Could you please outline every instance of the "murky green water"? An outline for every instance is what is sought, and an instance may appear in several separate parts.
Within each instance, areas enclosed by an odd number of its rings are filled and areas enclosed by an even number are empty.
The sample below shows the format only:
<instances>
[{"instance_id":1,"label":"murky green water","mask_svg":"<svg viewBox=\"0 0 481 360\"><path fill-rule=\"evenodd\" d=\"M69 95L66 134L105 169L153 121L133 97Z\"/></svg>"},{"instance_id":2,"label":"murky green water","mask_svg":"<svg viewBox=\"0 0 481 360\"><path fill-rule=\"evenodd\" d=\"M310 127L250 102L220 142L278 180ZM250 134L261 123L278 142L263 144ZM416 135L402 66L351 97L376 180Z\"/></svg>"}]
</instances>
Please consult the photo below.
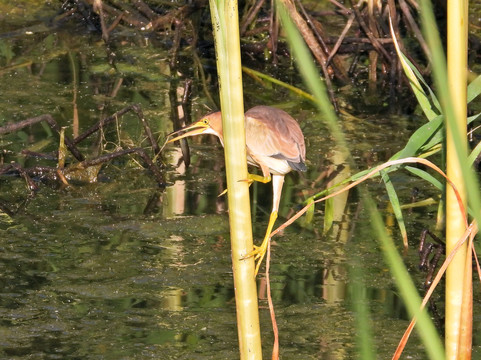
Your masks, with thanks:
<instances>
[{"instance_id":1,"label":"murky green water","mask_svg":"<svg viewBox=\"0 0 481 360\"><path fill-rule=\"evenodd\" d=\"M97 183L62 186L57 182L38 179L39 191L30 197L22 177L0 176L0 357L10 359L233 359L238 357L234 296L231 272L227 206L224 197L216 197L224 188L222 149L217 142L207 138L191 141L191 167L177 166L181 153L173 144L164 153L168 186L163 192L135 155L115 160L103 166ZM356 303L367 300L374 348L381 360L391 356L409 320L354 191L347 198L338 200L334 230L323 236L323 206L318 206L312 225L299 221L274 239L271 272L272 291L280 334L281 356L286 359L349 359L357 357ZM69 28L1 38L0 126L49 112L71 135L72 103L75 81L81 132L95 122L134 102L140 104L160 143L172 128L170 117L173 95L182 94L185 75L192 74L190 53L181 53L180 74L173 76L169 67L169 52L153 40L134 33L118 34L117 73L106 64L105 48L97 34L88 35ZM287 178L278 224L294 212L306 197L327 187L322 173L343 163L321 120L311 105L278 88L263 88L246 76L246 105L276 104L297 117L306 136L308 173ZM342 120L360 169L384 161L401 147L418 120L413 117L366 114L363 120ZM19 156L20 149L45 152L57 150L57 139L47 127L37 125L0 138L3 162L14 161L26 167L56 163ZM134 115L127 115L103 132L101 139L94 135L79 147L89 157L95 157L99 151L110 151L136 143L147 147L140 123ZM434 222L436 206L409 211L405 214L412 246L405 261L421 289L424 275L418 271L416 248L420 231ZM270 208L270 185L254 185L252 190L255 239L261 240ZM392 178L403 200L408 202L417 187L419 199L436 193L401 172ZM263 276L258 281L265 358L269 357L272 337ZM198 79L194 77L193 118L207 111L208 102ZM413 359L427 358L416 336L412 336L405 353ZM378 181L369 185L381 208L386 208L386 195ZM398 243L397 227L389 225ZM478 335L474 337L475 351L479 351ZM209 83L210 91L216 92L215 84Z\"/></svg>"}]
</instances>

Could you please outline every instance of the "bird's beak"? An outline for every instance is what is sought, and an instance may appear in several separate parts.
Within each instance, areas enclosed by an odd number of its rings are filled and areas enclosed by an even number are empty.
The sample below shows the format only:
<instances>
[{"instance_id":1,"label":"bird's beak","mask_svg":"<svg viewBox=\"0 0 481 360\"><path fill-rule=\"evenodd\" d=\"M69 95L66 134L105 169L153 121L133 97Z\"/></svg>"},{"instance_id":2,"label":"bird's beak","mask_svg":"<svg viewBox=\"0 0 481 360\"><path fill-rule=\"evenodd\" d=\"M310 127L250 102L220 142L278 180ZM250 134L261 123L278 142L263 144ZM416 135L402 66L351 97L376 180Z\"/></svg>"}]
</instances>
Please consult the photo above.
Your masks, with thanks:
<instances>
[{"instance_id":1,"label":"bird's beak","mask_svg":"<svg viewBox=\"0 0 481 360\"><path fill-rule=\"evenodd\" d=\"M173 138L166 142L170 143L183 138L193 136L204 133L209 128L208 124L206 124L201 120L193 124L187 126L177 131L171 133L167 135L169 137L174 136L176 137ZM181 133L183 134L176 136L177 134Z\"/></svg>"}]
</instances>

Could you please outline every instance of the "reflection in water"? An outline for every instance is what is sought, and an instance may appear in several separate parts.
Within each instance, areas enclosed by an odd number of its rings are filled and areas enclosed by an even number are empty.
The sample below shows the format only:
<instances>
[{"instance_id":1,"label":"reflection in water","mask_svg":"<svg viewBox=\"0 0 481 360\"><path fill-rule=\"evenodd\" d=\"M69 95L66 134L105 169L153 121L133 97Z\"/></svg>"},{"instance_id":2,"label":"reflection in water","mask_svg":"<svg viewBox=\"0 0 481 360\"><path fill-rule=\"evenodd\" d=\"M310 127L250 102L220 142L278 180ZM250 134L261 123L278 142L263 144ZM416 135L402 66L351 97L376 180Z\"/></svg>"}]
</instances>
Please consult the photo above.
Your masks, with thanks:
<instances>
[{"instance_id":1,"label":"reflection in water","mask_svg":"<svg viewBox=\"0 0 481 360\"><path fill-rule=\"evenodd\" d=\"M100 357L117 358L151 357L191 358L195 352L209 357L232 358L237 357L237 340L226 213L217 214L218 179L200 157L192 163L192 169L202 181L201 185L185 176L184 184L171 190L173 201L162 201L163 208L144 216L144 207L154 190L148 176L141 182L136 172L132 181L127 175L118 181L91 185L61 191L46 188L31 200L24 213L13 218L13 222L0 222L2 287L0 293L0 316L2 320L3 358L14 358L37 354L41 357L84 358ZM351 304L358 293L351 291L353 281L369 283L364 300L371 304L370 316L377 321L371 332L383 340L386 355L394 346L407 321L378 250L369 242L370 238L362 219L350 218L350 205L326 236L320 236L295 224L285 230L283 235L275 238L271 271L272 288L281 338L281 351L284 358L325 358L346 359L355 357L355 324ZM264 340L267 353L270 346L270 329L266 302L261 298ZM360 260L366 279L355 279L345 269L354 267L358 273ZM292 206L297 193L295 182L286 190L292 194L285 206ZM259 204L269 204L270 188L265 186L267 195L259 194ZM184 214L175 214L168 206L184 207ZM200 214L192 217L201 202L206 202ZM357 223L355 231L347 237L353 221ZM258 214L259 224L269 215ZM322 222L322 216L315 216L315 222Z\"/></svg>"},{"instance_id":2,"label":"reflection in water","mask_svg":"<svg viewBox=\"0 0 481 360\"><path fill-rule=\"evenodd\" d=\"M181 180L175 180L174 185L166 187L166 199L164 209L164 216L171 217L176 215L180 215L185 213L185 196L186 190L185 185L185 181ZM179 164L182 154L180 149L176 149L170 153L172 164ZM180 165L176 168L180 175L185 174L185 163L180 161Z\"/></svg>"},{"instance_id":3,"label":"reflection in water","mask_svg":"<svg viewBox=\"0 0 481 360\"><path fill-rule=\"evenodd\" d=\"M174 147L167 149L171 184L161 196L157 185L147 173L128 161L112 163L103 168L97 184L81 184L59 189L45 183L35 197L25 200L25 184L22 179L0 178L0 201L16 211L0 212L0 357L7 359L144 359L148 358L179 359L208 358L231 359L238 356L230 256L228 221L224 197L217 197L224 189L222 150L205 149L204 139L197 142L191 165L187 170L180 161L182 154ZM367 225L368 221L353 197L346 194L333 200L334 219L331 231L321 236L323 214L318 208L310 229L295 223L274 239L271 275L273 296L279 325L282 357L286 359L348 359L357 357L356 336L360 331L356 319L369 325L379 359L389 357L407 323L405 310ZM119 52L118 67L128 69L123 75L111 75L105 63L105 51L87 38L56 33L21 39L3 39L1 43L13 51L28 49L30 67L4 73L0 88L3 98L2 117L17 122L29 116L49 113L69 126L73 84L66 46L75 46L81 66L77 67L79 127L84 129L101 118L103 112L110 114L132 102L141 103L148 121L158 120L156 131L159 137L171 131L169 89L179 98L182 89L172 79L164 54L150 44L140 47L132 45L128 38ZM271 90L259 94L258 87L247 80L246 86L249 102L277 103L300 119L308 144L309 173L287 177L279 215L286 218L308 193L319 190L310 188L328 164L344 164L341 152L328 150L332 147L310 105ZM403 140L395 120L383 119L372 122L369 133L352 121L351 144L359 154L377 144L379 161L385 160ZM26 147L45 146L38 151L56 151L58 141L40 127L0 139L4 156ZM256 240L263 236L271 202L270 185L254 184L254 220L257 224ZM105 144L114 147L121 142L133 141L143 131L137 122L125 122L121 127L103 132ZM261 276L259 283L265 354L269 353L271 332ZM425 359L414 335L405 354L413 359ZM429 213L406 215L406 223L431 219ZM206 100L197 94L192 109L202 109ZM404 258L407 264L417 264L417 255L413 250ZM22 163L37 162L17 154L12 160ZM417 279L416 267L411 266L412 276ZM345 173L331 181L338 182Z\"/></svg>"},{"instance_id":4,"label":"reflection in water","mask_svg":"<svg viewBox=\"0 0 481 360\"><path fill-rule=\"evenodd\" d=\"M185 292L181 289L171 289L164 292L164 300L163 300L161 308L165 310L176 311L180 311L183 309L182 302L182 297L184 293Z\"/></svg>"},{"instance_id":5,"label":"reflection in water","mask_svg":"<svg viewBox=\"0 0 481 360\"><path fill-rule=\"evenodd\" d=\"M344 280L346 270L344 265L339 264L346 262L345 249L345 245L349 239L350 219L347 206L349 191L347 191L327 200L332 210L332 226L329 232L329 236L336 240L337 244L335 251L335 255L327 272L324 274L325 282L323 297L328 303L337 302L345 299L345 282L336 277L335 274L341 274ZM327 189L342 182L350 176L350 169L346 162L346 152L341 149L335 148L331 150L329 158L332 164L328 167L327 176L329 179L330 172L334 172L334 169L341 169L326 185Z\"/></svg>"}]
</instances>

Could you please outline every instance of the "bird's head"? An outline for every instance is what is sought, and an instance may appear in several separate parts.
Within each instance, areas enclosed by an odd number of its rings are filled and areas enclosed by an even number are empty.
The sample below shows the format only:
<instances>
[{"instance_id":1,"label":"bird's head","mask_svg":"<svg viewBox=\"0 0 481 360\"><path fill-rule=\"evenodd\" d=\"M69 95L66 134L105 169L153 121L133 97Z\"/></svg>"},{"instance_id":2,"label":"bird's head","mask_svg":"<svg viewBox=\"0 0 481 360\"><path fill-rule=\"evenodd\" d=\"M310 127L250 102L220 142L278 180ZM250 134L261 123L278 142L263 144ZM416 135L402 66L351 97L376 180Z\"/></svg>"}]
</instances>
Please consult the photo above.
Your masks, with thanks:
<instances>
[{"instance_id":1,"label":"bird's head","mask_svg":"<svg viewBox=\"0 0 481 360\"><path fill-rule=\"evenodd\" d=\"M167 142L170 143L183 138L188 137L194 136L202 134L212 134L218 136L222 143L223 139L222 126L221 112L217 111L209 114L203 117L198 121L179 130L169 134L168 137L175 136Z\"/></svg>"}]
</instances>

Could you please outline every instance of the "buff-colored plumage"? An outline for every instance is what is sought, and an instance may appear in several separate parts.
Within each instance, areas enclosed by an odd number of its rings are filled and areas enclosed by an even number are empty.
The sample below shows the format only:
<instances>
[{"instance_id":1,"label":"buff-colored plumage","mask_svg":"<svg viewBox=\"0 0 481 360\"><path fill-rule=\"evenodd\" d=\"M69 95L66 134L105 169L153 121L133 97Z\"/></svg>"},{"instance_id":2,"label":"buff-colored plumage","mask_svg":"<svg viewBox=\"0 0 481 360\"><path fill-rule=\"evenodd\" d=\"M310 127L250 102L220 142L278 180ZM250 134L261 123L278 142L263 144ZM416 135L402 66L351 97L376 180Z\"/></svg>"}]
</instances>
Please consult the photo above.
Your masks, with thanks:
<instances>
[{"instance_id":1,"label":"buff-colored plumage","mask_svg":"<svg viewBox=\"0 0 481 360\"><path fill-rule=\"evenodd\" d=\"M261 167L264 176L267 176L265 166L269 167L269 172L276 175L284 175L292 170L305 171L306 167L304 163L305 159L305 148L304 137L298 123L288 114L282 110L265 106L256 106L245 113L246 138L247 154L253 159L253 164Z\"/></svg>"},{"instance_id":2,"label":"buff-colored plumage","mask_svg":"<svg viewBox=\"0 0 481 360\"><path fill-rule=\"evenodd\" d=\"M257 106L248 110L245 115L246 149L248 163L261 168L263 176L249 175L249 181L258 181L266 183L272 180L273 192L273 203L271 215L264 240L260 247L255 247L254 251L245 257L254 256L258 261L256 267L256 275L265 253L272 229L276 219L285 175L292 170L306 171L305 158L305 144L303 134L296 120L284 111L279 109L267 106ZM205 116L195 123L171 134L175 135L182 132L184 133L168 141L171 142L185 137L203 134L213 134L217 136L223 145L223 137L221 113L215 112Z\"/></svg>"},{"instance_id":3,"label":"buff-colored plumage","mask_svg":"<svg viewBox=\"0 0 481 360\"><path fill-rule=\"evenodd\" d=\"M249 164L260 167L266 178L270 173L274 175L284 175L293 170L302 171L306 171L305 160L305 148L304 137L297 121L284 111L279 109L267 106L257 106L248 110L245 114L245 123L247 154ZM195 128L195 125L205 126L206 128L191 135L189 131L183 135L190 136L201 134L214 134L223 142L222 121L220 112L214 112L205 116L197 122L184 129Z\"/></svg>"}]
</instances>

